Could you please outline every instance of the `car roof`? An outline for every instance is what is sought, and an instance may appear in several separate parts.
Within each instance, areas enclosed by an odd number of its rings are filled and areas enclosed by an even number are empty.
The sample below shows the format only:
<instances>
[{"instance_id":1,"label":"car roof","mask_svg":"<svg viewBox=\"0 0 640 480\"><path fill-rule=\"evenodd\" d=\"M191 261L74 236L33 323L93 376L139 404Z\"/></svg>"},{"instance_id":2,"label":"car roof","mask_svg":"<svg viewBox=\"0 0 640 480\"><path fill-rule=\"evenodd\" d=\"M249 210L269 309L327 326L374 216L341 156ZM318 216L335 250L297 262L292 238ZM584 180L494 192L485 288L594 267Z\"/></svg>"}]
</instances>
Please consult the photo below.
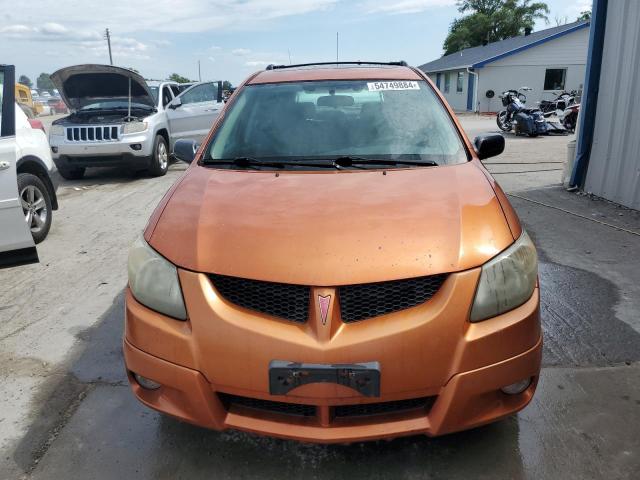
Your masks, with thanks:
<instances>
[{"instance_id":1,"label":"car roof","mask_svg":"<svg viewBox=\"0 0 640 480\"><path fill-rule=\"evenodd\" d=\"M178 83L173 81L148 80L146 82L149 87L159 87L165 85L178 85Z\"/></svg>"},{"instance_id":2,"label":"car roof","mask_svg":"<svg viewBox=\"0 0 640 480\"><path fill-rule=\"evenodd\" d=\"M259 72L247 84L258 84L303 81L336 80L422 80L421 76L410 67L404 66L376 65L377 66L349 64L345 65L298 66L272 69Z\"/></svg>"}]
</instances>

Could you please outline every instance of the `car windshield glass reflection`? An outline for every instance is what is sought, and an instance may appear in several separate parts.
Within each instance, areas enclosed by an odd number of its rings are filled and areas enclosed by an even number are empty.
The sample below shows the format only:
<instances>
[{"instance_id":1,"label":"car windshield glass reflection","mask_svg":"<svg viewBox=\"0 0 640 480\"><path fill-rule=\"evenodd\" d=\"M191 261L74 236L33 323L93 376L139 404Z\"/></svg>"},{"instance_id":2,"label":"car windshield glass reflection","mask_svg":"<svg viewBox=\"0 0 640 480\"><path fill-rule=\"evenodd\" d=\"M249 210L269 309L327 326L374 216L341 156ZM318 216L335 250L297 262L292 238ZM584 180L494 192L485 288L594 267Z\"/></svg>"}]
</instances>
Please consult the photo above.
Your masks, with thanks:
<instances>
[{"instance_id":1,"label":"car windshield glass reflection","mask_svg":"<svg viewBox=\"0 0 640 480\"><path fill-rule=\"evenodd\" d=\"M215 161L242 158L296 161L319 159L334 159L346 156L370 159L401 159L440 165L461 163L468 160L465 148L448 114L430 87L423 81L401 81L383 82L361 81L312 81L247 86L242 91L208 149L207 163L215 165Z\"/></svg>"}]
</instances>

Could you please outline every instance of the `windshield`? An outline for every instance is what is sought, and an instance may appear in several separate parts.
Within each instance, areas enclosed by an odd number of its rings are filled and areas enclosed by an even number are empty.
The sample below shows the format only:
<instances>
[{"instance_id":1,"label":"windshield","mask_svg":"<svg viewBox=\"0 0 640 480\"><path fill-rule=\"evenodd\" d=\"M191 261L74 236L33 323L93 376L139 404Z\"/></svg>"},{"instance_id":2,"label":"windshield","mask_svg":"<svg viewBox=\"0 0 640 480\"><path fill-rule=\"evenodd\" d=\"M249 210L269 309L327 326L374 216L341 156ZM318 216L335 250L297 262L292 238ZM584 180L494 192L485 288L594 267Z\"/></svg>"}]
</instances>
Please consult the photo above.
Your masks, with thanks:
<instances>
[{"instance_id":1,"label":"windshield","mask_svg":"<svg viewBox=\"0 0 640 480\"><path fill-rule=\"evenodd\" d=\"M127 109L129 105L128 98L111 98L107 99L102 99L88 104L82 107L79 111L94 110L123 109ZM153 108L148 105L131 101L131 109L143 109L150 110Z\"/></svg>"},{"instance_id":2,"label":"windshield","mask_svg":"<svg viewBox=\"0 0 640 480\"><path fill-rule=\"evenodd\" d=\"M244 87L207 150L206 162L215 165L215 160L233 159L242 157L294 161L298 159L333 159L346 156L386 159L422 161L441 165L465 162L468 158L463 143L448 114L428 84L422 81L319 81L253 85Z\"/></svg>"}]
</instances>

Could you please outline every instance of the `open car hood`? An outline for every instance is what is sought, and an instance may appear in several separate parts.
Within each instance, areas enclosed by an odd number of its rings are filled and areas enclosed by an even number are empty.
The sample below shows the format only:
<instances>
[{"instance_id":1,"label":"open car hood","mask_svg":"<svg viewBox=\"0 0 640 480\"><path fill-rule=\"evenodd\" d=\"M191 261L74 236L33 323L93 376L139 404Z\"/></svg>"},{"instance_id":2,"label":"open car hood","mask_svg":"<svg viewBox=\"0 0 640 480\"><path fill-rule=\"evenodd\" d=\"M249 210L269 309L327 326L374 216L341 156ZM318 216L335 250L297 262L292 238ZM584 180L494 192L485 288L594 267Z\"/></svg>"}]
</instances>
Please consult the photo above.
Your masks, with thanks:
<instances>
[{"instance_id":1,"label":"open car hood","mask_svg":"<svg viewBox=\"0 0 640 480\"><path fill-rule=\"evenodd\" d=\"M129 83L131 87L131 93L132 103L144 104L151 107L155 107L155 100L144 78L138 74L128 69L107 65L86 64L67 67L54 72L50 77L65 102L71 109L78 110L87 105L101 99L116 98L129 98Z\"/></svg>"}]
</instances>

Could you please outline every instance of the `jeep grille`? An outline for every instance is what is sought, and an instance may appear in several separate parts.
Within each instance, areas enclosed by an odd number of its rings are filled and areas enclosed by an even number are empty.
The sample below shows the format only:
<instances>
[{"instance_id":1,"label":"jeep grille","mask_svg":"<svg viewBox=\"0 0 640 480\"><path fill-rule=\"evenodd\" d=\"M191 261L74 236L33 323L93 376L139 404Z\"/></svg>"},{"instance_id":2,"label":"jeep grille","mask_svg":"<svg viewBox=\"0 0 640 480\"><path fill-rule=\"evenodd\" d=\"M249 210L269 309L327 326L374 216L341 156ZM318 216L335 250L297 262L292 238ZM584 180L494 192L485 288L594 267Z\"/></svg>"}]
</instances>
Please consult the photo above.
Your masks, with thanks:
<instances>
[{"instance_id":1,"label":"jeep grille","mask_svg":"<svg viewBox=\"0 0 640 480\"><path fill-rule=\"evenodd\" d=\"M70 142L111 142L118 141L118 137L119 127L114 125L108 126L102 125L98 126L66 127L66 140Z\"/></svg>"}]
</instances>

